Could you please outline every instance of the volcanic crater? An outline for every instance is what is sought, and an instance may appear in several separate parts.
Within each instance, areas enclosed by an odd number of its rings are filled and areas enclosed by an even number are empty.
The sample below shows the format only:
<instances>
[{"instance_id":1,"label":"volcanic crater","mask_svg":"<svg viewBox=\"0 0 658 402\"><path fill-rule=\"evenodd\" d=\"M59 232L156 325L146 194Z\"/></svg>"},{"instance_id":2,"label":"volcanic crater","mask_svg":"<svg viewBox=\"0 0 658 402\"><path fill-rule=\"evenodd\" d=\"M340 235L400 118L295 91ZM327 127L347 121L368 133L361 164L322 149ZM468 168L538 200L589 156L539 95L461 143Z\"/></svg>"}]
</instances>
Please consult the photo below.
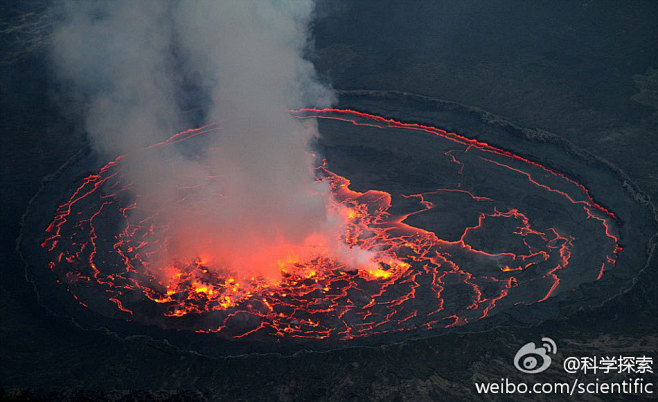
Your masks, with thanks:
<instances>
[{"instance_id":1,"label":"volcanic crater","mask_svg":"<svg viewBox=\"0 0 658 402\"><path fill-rule=\"evenodd\" d=\"M349 246L377 252L377 262L364 267L346 267L321 255L310 261L292 261L281 266L281 280L274 284L257 278L240 279L209 267L200 255L195 261L171 262L166 279L149 271L145 253L167 246L148 243L171 228L156 226L146 219L138 225L128 223L130 215L140 208L139 199L121 173L122 163L145 152L161 152L169 147L203 147L203 136L221 135L221 123L175 134L166 141L110 161L98 161L98 155L86 149L46 180L26 212L20 246L41 303L57 314L73 318L84 329L106 328L123 336L141 334L206 353L225 354L254 351L282 351L383 343L444 332L484 330L501 325L530 325L597 305L628 288L649 260L657 224L650 205L614 167L576 149L555 135L521 128L485 112L457 104L398 93L344 92L336 108L292 110L292 118L317 119L321 135L313 145L318 155L317 178L330 184L336 205L349 222L339 239ZM181 199L192 196L200 182L181 189Z\"/></svg>"}]
</instances>

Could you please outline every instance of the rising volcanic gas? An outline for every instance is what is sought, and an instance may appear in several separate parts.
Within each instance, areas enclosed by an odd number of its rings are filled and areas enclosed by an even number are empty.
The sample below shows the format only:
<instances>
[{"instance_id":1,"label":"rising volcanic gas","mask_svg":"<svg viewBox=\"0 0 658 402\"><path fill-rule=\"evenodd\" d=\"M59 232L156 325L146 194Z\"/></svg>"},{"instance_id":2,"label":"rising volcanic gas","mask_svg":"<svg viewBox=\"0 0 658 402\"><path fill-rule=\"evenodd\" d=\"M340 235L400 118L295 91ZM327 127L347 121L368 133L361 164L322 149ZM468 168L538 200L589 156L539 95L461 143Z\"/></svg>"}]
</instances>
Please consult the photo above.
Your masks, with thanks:
<instances>
[{"instance_id":1,"label":"rising volcanic gas","mask_svg":"<svg viewBox=\"0 0 658 402\"><path fill-rule=\"evenodd\" d=\"M319 255L328 256L350 265L366 264L371 254L344 246L336 240L346 223L342 215L333 208L329 184L314 180L314 157L309 149L309 141L318 135L314 121L301 121L290 116L287 109L307 105L326 105L334 99L331 91L317 82L312 64L302 57L308 46L307 30L314 4L310 1L242 2L141 2L121 1L65 6L61 23L55 28L53 53L60 75L87 100L85 122L94 146L106 155L124 154L162 140L162 134L186 123L180 93L181 83L192 83L207 101L199 119L222 122L221 135L208 137L202 151L188 153L178 148L168 148L166 152L146 153L125 163L120 175L129 181L143 208L129 217L133 224L152 217L157 210L157 224L170 227L166 248L148 254L147 265L166 266L171 260L185 264L201 257L212 268L226 270L240 277L260 276L272 280L280 279L279 267L289 261L306 260ZM180 200L181 190L193 181L194 195Z\"/></svg>"}]
</instances>

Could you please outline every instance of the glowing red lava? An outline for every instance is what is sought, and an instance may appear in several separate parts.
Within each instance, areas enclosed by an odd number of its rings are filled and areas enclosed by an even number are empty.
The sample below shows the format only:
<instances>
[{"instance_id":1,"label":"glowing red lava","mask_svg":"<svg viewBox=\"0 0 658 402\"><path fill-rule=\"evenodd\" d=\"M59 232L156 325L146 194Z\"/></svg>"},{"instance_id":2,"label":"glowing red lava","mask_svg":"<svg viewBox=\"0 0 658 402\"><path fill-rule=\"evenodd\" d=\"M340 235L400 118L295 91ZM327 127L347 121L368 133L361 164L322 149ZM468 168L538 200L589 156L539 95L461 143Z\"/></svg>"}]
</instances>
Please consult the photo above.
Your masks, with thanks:
<instances>
[{"instance_id":1,"label":"glowing red lava","mask_svg":"<svg viewBox=\"0 0 658 402\"><path fill-rule=\"evenodd\" d=\"M42 245L50 257L49 265L80 303L108 316L201 332L214 332L228 338L319 338L348 339L395 331L464 325L518 304L541 303L560 290L562 274L569 269L576 242L571 233L532 219L526 211L497 201L494 193L474 193L471 187L459 185L396 197L411 205L409 213L395 214L390 212L395 197L384 191L357 192L350 189L350 180L330 171L326 164L318 167L318 180L329 181L335 199L349 223L339 239L347 245L377 252L378 264L353 269L322 256L306 261L289 260L281 263L281 280L274 282L255 277L241 278L211 268L201 255L196 261L172 262L165 267L149 265L151 254L166 247L167 227L157 225L157 213L136 223L128 218L140 208L128 182L121 176L122 162L133 155L123 155L108 163L96 174L87 176L58 209L46 232ZM463 174L466 155L519 180L573 208L592 227L588 230L600 236L607 252L597 261L592 261L589 281L600 279L604 271L614 266L620 249L615 214L595 202L587 188L561 172L494 146L429 126L409 124L351 110L331 109L304 109L291 112L294 117L328 119L371 128L407 130L439 136L456 146L444 154L457 168L457 174ZM460 197L478 208L477 223L464 227L458 239L442 239L435 233L406 223L434 210L441 195ZM186 131L138 152L150 152L218 130L217 124ZM506 237L505 251L488 249L476 239L483 237Z\"/></svg>"}]
</instances>

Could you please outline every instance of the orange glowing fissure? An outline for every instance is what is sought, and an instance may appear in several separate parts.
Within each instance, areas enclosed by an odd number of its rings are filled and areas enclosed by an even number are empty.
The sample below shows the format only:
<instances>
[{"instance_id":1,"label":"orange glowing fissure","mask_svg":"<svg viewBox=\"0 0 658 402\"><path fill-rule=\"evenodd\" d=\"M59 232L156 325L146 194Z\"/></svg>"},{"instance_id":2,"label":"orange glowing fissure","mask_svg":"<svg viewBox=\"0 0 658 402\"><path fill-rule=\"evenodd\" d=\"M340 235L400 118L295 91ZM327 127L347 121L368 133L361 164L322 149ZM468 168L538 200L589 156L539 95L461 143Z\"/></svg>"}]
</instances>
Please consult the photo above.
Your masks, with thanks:
<instances>
[{"instance_id":1,"label":"orange glowing fissure","mask_svg":"<svg viewBox=\"0 0 658 402\"><path fill-rule=\"evenodd\" d=\"M493 209L480 213L476 226L465 227L460 239L450 241L439 238L436 234L404 223L412 215L431 210L435 205L427 198L440 193L455 193L469 198L476 203L490 203L490 198L476 195L462 188L443 188L403 197L419 201L420 209L398 217L389 213L392 197L388 192L373 190L362 193L351 190L348 179L332 172L325 163L317 167L318 179L329 182L336 207L347 223L339 239L348 246L376 252L377 258L364 266L347 267L321 254L307 261L291 257L278 262L281 276L278 280L240 276L214 269L211 253L187 262L173 261L165 267L151 266L151 257L167 246L159 240L166 228L158 227L150 217L137 222L129 219L132 211L140 208L135 200L123 205L120 196L130 191L132 185L121 178L122 155L107 164L98 173L87 176L58 209L42 243L50 258L49 267L63 279L72 295L85 307L91 304L106 312L111 305L116 317L147 322L163 322L175 328L217 333L228 338L324 338L345 339L419 328L440 328L466 324L488 316L519 287L530 284L542 290L540 296L525 300L510 299L507 303L528 304L547 300L560 287L560 272L569 267L575 238L554 228L534 228L529 218L519 209ZM301 109L291 111L292 117L329 119L384 129L391 128L414 130L443 137L468 149L473 148L498 156L498 160L481 158L485 162L523 177L541 191L549 192L580 209L586 217L599 225L602 238L609 242L609 251L591 279L599 280L605 271L614 266L620 250L615 214L594 201L587 188L561 172L488 144L429 126L403 123L378 116L345 109ZM512 221L523 251L492 253L469 245L468 237L494 218ZM213 124L201 128L184 131L140 151L147 152L216 131L219 125ZM576 190L569 192L551 186L505 159L522 163L564 181ZM496 262L496 272L474 273L462 261ZM119 234L98 233L100 219L122 222ZM529 279L520 275L532 269L539 273ZM451 151L445 154L455 163L460 164ZM163 321L153 318L153 314L160 315Z\"/></svg>"}]
</instances>

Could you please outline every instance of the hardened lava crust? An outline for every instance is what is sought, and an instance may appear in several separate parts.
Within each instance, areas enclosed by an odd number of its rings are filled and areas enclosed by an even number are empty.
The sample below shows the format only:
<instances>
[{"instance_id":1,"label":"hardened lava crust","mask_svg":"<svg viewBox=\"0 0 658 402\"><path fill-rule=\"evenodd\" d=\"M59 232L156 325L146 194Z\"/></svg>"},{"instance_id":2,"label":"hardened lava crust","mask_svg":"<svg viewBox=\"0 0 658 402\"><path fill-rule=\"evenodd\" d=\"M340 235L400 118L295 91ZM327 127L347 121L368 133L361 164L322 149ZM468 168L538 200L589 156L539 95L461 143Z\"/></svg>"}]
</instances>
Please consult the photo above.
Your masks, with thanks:
<instances>
[{"instance_id":1,"label":"hardened lava crust","mask_svg":"<svg viewBox=\"0 0 658 402\"><path fill-rule=\"evenodd\" d=\"M480 331L502 326L528 326L600 305L629 288L653 255L657 219L652 205L619 170L549 133L521 128L485 112L461 105L400 93L363 91L342 93L339 106L329 109L303 109L290 111L293 118L318 120L320 135L313 147L318 156L317 179L330 183L336 206L348 223L340 238L347 245L377 252L377 263L364 267L346 267L321 255L310 261L292 261L282 268L281 282L267 283L258 278L240 280L207 266L203 258L170 265L165 276L153 273L144 250L154 253L166 246L168 226L159 226L156 214L136 223L129 217L140 209L139 198L121 173L122 163L145 152L161 152L169 147L202 148L204 136L221 135L221 124L181 132L158 144L110 161L99 161L97 155L87 149L44 180L42 189L32 200L25 215L19 246L41 304L57 315L70 318L83 329L105 329L119 336L143 335L182 348L210 355L275 352L381 344L453 331ZM181 187L181 202L209 182L200 180Z\"/></svg>"}]
</instances>

